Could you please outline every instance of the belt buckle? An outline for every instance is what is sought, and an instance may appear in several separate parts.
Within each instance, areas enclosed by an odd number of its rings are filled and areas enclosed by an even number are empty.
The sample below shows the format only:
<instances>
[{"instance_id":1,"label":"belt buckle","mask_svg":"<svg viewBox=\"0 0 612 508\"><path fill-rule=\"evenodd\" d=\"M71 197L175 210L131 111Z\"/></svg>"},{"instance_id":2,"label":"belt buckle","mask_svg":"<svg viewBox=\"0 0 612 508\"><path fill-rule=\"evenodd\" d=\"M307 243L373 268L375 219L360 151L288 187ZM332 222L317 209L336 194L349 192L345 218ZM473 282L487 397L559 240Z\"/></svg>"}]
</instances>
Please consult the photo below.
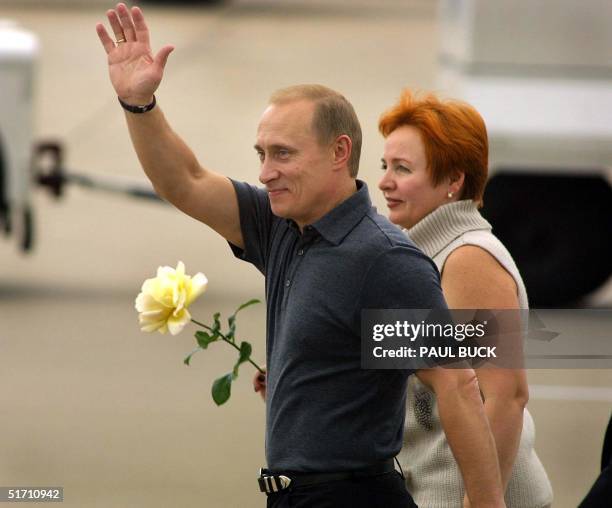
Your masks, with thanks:
<instances>
[{"instance_id":1,"label":"belt buckle","mask_svg":"<svg viewBox=\"0 0 612 508\"><path fill-rule=\"evenodd\" d=\"M268 494L282 490L287 489L291 483L291 479L286 476L282 475L273 475L265 474L263 468L260 468L259 473L258 482L260 491Z\"/></svg>"}]
</instances>

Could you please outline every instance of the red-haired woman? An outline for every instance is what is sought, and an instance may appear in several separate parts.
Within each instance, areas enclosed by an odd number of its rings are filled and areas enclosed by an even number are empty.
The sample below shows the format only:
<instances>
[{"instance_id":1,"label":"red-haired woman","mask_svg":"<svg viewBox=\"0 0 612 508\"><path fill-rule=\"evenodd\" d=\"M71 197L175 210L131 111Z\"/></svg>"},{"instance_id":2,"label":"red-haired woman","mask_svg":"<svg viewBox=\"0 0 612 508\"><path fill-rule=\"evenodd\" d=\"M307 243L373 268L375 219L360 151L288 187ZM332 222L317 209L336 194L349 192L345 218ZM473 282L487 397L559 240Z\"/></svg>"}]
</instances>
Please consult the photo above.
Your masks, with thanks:
<instances>
[{"instance_id":1,"label":"red-haired woman","mask_svg":"<svg viewBox=\"0 0 612 508\"><path fill-rule=\"evenodd\" d=\"M379 130L386 139L382 167L384 174L378 185L386 199L391 221L407 230L409 236L436 264L441 274L441 284L450 309L528 309L528 302L525 287L512 257L491 231L491 226L479 213L488 171L488 140L484 121L473 107L458 101L440 101L433 93L418 97L406 89L395 105L380 118ZM476 371L490 426L496 442L503 484L506 488L506 503L509 508L541 508L552 504L552 489L545 471L534 450L534 422L526 408L528 389L524 369L481 368ZM462 507L464 490L460 472L442 430L434 394L414 376L410 375L404 445L400 457L408 488L418 505L430 508Z\"/></svg>"}]
</instances>

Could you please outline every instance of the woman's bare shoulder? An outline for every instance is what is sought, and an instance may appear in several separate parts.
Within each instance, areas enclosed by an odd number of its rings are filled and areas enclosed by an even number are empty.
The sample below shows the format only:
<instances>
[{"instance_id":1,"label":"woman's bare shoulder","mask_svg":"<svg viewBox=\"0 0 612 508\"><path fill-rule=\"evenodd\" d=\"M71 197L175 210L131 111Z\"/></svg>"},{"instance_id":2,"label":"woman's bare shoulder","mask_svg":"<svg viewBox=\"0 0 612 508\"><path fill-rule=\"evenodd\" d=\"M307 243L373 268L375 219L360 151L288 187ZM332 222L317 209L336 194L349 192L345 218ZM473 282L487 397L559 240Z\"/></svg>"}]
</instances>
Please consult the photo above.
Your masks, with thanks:
<instances>
[{"instance_id":1,"label":"woman's bare shoulder","mask_svg":"<svg viewBox=\"0 0 612 508\"><path fill-rule=\"evenodd\" d=\"M518 306L517 285L512 276L497 260L493 255L486 250L478 246L468 244L457 248L446 259L442 273L442 287L449 306L457 308L514 308Z\"/></svg>"}]
</instances>

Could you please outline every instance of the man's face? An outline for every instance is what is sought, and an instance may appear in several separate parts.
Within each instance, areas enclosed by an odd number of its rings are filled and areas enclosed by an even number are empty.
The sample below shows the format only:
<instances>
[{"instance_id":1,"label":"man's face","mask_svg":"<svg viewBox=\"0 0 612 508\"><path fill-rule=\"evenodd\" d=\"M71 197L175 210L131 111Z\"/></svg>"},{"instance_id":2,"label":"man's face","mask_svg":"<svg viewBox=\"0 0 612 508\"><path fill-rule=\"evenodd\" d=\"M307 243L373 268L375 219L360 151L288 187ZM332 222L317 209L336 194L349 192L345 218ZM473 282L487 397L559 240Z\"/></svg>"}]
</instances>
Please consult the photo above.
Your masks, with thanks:
<instances>
[{"instance_id":1,"label":"man's face","mask_svg":"<svg viewBox=\"0 0 612 508\"><path fill-rule=\"evenodd\" d=\"M267 188L273 214L278 216L295 220L300 227L316 221L328 211L330 197L333 156L332 146L321 146L312 128L314 106L312 102L302 100L283 104L272 104L264 111L258 128L255 148L261 161L259 181Z\"/></svg>"}]
</instances>

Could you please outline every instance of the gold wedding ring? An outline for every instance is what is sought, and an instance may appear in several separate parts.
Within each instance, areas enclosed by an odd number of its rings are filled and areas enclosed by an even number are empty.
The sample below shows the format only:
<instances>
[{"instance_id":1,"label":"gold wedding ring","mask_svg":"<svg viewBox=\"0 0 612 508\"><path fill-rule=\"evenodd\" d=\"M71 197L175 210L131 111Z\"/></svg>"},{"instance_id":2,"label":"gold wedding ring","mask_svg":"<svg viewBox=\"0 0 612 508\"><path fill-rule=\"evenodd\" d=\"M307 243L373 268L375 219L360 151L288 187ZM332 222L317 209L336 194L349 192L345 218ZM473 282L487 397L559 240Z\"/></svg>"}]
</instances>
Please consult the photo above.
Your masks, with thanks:
<instances>
[{"instance_id":1,"label":"gold wedding ring","mask_svg":"<svg viewBox=\"0 0 612 508\"><path fill-rule=\"evenodd\" d=\"M118 39L116 42L116 44L125 43L126 41L126 39L124 38L120 38L122 39Z\"/></svg>"}]
</instances>

